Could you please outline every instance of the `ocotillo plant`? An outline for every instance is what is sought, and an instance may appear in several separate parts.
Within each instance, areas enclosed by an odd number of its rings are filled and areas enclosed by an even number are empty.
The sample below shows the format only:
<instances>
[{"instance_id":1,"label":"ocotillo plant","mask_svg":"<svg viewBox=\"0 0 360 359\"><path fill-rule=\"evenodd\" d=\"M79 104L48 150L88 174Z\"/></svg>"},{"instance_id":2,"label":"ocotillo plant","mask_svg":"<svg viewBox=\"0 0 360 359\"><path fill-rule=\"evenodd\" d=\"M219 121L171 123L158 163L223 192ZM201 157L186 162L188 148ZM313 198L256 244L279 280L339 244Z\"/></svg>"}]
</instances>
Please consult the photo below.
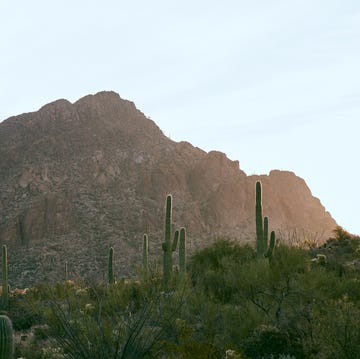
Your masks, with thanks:
<instances>
[{"instance_id":1,"label":"ocotillo plant","mask_svg":"<svg viewBox=\"0 0 360 359\"><path fill-rule=\"evenodd\" d=\"M13 359L14 352L13 333L13 328L11 320L5 315L0 315L0 358L3 359Z\"/></svg>"},{"instance_id":2,"label":"ocotillo plant","mask_svg":"<svg viewBox=\"0 0 360 359\"><path fill-rule=\"evenodd\" d=\"M144 271L147 271L148 269L148 238L147 234L144 234L143 239L143 267Z\"/></svg>"},{"instance_id":3,"label":"ocotillo plant","mask_svg":"<svg viewBox=\"0 0 360 359\"><path fill-rule=\"evenodd\" d=\"M2 247L2 301L3 305L7 305L8 301L9 291L8 277L7 258L7 247L8 246L4 245Z\"/></svg>"},{"instance_id":4,"label":"ocotillo plant","mask_svg":"<svg viewBox=\"0 0 360 359\"><path fill-rule=\"evenodd\" d=\"M108 266L108 282L109 284L113 284L115 283L114 274L114 251L113 247L110 247L109 251Z\"/></svg>"},{"instance_id":5,"label":"ocotillo plant","mask_svg":"<svg viewBox=\"0 0 360 359\"><path fill-rule=\"evenodd\" d=\"M255 208L256 230L256 242L257 258L263 258L266 250L266 243L264 240L263 216L262 205L261 186L261 182L257 180L256 185L256 201Z\"/></svg>"},{"instance_id":6,"label":"ocotillo plant","mask_svg":"<svg viewBox=\"0 0 360 359\"><path fill-rule=\"evenodd\" d=\"M186 233L185 228L182 227L180 230L179 252L179 267L180 273L186 273Z\"/></svg>"},{"instance_id":7,"label":"ocotillo plant","mask_svg":"<svg viewBox=\"0 0 360 359\"><path fill-rule=\"evenodd\" d=\"M162 242L163 256L163 276L164 286L167 287L171 277L172 269L172 252L176 250L177 243L178 239L178 234L175 233L174 240L172 244L171 241L172 219L172 196L169 194L166 199L165 222L165 236L163 244Z\"/></svg>"}]
</instances>

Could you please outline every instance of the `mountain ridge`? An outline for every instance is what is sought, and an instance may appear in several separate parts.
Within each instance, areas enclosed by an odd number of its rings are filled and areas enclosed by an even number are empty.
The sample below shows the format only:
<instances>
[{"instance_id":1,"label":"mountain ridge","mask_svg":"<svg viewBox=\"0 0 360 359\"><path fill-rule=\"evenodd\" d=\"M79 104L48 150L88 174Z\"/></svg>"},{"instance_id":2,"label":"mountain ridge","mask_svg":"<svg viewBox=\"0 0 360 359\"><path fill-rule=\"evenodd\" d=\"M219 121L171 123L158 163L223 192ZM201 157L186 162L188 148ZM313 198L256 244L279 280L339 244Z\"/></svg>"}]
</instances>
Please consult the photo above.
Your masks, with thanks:
<instances>
[{"instance_id":1,"label":"mountain ridge","mask_svg":"<svg viewBox=\"0 0 360 359\"><path fill-rule=\"evenodd\" d=\"M103 91L94 95L88 95L72 103L63 99L44 105L37 111L14 116L0 123L0 241L12 250L13 266L10 276L20 286L43 280L55 280L62 276L62 264L67 257L74 275L99 279L105 271L108 246L113 245L120 254L117 258L118 275L127 276L134 272L131 263L141 263L141 239L144 232L150 234L152 258L157 258L161 251L164 203L166 194L172 193L174 200L174 226L187 226L190 252L205 245L218 236L233 238L244 243L254 241L254 189L256 180L262 181L264 214L269 216L271 229L277 230L279 234L296 229L304 237L318 238L329 236L336 224L317 198L313 197L305 181L292 172L275 170L266 175L247 176L240 168L239 161L232 161L219 151L206 152L185 141L176 142L166 137L156 123L139 111L133 102L123 99L115 92Z\"/></svg>"}]
</instances>

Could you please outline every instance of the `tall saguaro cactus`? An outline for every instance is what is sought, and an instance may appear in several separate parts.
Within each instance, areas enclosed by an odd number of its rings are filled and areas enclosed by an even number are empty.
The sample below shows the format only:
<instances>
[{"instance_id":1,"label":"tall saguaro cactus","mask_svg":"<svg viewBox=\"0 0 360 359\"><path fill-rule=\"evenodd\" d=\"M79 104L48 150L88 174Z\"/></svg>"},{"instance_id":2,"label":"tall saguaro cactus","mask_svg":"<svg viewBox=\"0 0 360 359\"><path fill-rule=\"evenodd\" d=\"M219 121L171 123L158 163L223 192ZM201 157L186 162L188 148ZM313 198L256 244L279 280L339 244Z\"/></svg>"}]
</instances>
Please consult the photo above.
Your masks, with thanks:
<instances>
[{"instance_id":1,"label":"tall saguaro cactus","mask_svg":"<svg viewBox=\"0 0 360 359\"><path fill-rule=\"evenodd\" d=\"M114 274L114 251L113 247L110 247L109 251L108 266L108 282L109 284L113 284L115 283Z\"/></svg>"},{"instance_id":2,"label":"tall saguaro cactus","mask_svg":"<svg viewBox=\"0 0 360 359\"><path fill-rule=\"evenodd\" d=\"M179 252L179 268L181 274L186 273L186 232L184 227L183 226L180 230Z\"/></svg>"},{"instance_id":3,"label":"tall saguaro cactus","mask_svg":"<svg viewBox=\"0 0 360 359\"><path fill-rule=\"evenodd\" d=\"M255 207L256 229L256 240L257 258L263 258L264 255L266 250L266 243L264 240L263 216L262 205L262 199L261 182L257 180L256 185L256 200Z\"/></svg>"},{"instance_id":4,"label":"tall saguaro cactus","mask_svg":"<svg viewBox=\"0 0 360 359\"><path fill-rule=\"evenodd\" d=\"M3 305L7 305L8 301L9 293L8 274L8 270L7 265L8 267L7 260L7 246L3 244L2 249L2 301Z\"/></svg>"},{"instance_id":5,"label":"tall saguaro cactus","mask_svg":"<svg viewBox=\"0 0 360 359\"><path fill-rule=\"evenodd\" d=\"M144 234L143 239L143 267L144 271L147 271L148 269L148 235L146 234Z\"/></svg>"},{"instance_id":6,"label":"tall saguaro cactus","mask_svg":"<svg viewBox=\"0 0 360 359\"><path fill-rule=\"evenodd\" d=\"M259 259L264 258L268 258L270 262L272 258L276 240L274 231L271 232L270 237L270 241L268 241L269 225L268 221L268 217L262 217L262 193L261 182L257 180L256 185L255 211L256 225L256 242L257 258Z\"/></svg>"},{"instance_id":7,"label":"tall saguaro cactus","mask_svg":"<svg viewBox=\"0 0 360 359\"><path fill-rule=\"evenodd\" d=\"M0 358L3 359L13 359L14 357L14 349L13 332L13 328L11 320L5 315L0 315Z\"/></svg>"},{"instance_id":8,"label":"tall saguaro cactus","mask_svg":"<svg viewBox=\"0 0 360 359\"><path fill-rule=\"evenodd\" d=\"M163 256L163 276L164 286L167 287L169 283L171 277L172 269L172 252L176 250L177 243L179 234L175 232L174 241L171 241L172 221L172 196L169 194L166 199L165 220L165 236L163 244L162 242Z\"/></svg>"}]
</instances>

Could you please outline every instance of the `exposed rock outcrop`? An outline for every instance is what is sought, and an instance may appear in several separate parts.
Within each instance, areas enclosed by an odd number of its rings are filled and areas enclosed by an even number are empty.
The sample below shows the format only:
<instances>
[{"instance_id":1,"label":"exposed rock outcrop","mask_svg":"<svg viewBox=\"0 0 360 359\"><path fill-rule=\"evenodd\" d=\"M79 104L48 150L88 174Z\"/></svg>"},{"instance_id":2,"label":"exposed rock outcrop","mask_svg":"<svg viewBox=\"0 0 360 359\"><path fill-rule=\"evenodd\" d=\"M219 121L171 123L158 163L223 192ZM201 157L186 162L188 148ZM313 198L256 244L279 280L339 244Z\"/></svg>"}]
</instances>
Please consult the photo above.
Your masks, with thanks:
<instances>
[{"instance_id":1,"label":"exposed rock outcrop","mask_svg":"<svg viewBox=\"0 0 360 359\"><path fill-rule=\"evenodd\" d=\"M133 103L122 99L115 92L102 92L95 95L89 95L72 104L65 100L59 100L45 106L38 111L10 118L0 124L0 241L9 245L10 281L17 286L28 285L36 281L61 279L64 260L68 260L71 274L100 279L105 271L108 246L115 245L117 276L128 276L134 269L134 263L141 263L140 256L141 239L144 232L149 234L152 257L159 256L162 238L163 210L166 193L172 193L174 198L174 221L177 226L183 225L187 227L190 251L204 245L217 236L228 236L241 241L254 241L254 189L256 180L262 180L264 214L270 216L270 228L283 231L295 229L311 235L316 233L328 236L336 224L317 198L313 197L305 182L293 173L275 170L264 176L247 176L239 167L239 162L229 160L225 154L217 151L205 152L186 142L176 143L165 136L154 122L144 116Z\"/></svg>"}]
</instances>

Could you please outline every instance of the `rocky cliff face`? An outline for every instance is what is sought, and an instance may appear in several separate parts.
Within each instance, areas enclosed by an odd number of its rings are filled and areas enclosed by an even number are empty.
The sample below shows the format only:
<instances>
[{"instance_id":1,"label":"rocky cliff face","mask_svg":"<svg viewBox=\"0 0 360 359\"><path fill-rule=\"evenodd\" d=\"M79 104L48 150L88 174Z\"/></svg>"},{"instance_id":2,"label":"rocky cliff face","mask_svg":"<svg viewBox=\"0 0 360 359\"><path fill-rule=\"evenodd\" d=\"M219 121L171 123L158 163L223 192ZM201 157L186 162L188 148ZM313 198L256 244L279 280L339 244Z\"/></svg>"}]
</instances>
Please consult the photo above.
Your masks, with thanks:
<instances>
[{"instance_id":1,"label":"rocky cliff face","mask_svg":"<svg viewBox=\"0 0 360 359\"><path fill-rule=\"evenodd\" d=\"M325 239L337 225L318 200L314 198L303 180L291 172L273 171L267 176L247 176L239 167L239 162L229 160L223 153L215 151L207 153L185 142L175 143L165 136L152 120L147 118L130 102L122 99L114 92L103 92L87 96L72 104L65 100L59 100L43 107L39 111L10 118L0 124L0 242L9 246L10 281L16 286L29 285L39 280L61 280L63 264L67 259L71 275L100 279L106 272L107 251L110 245L115 246L117 275L128 276L141 261L141 240L144 232L149 234L152 258L159 257L162 238L164 203L167 192L173 194L175 226L187 226L190 251L203 246L215 237L226 236L242 241L254 241L254 189L256 180L262 180L264 214L269 216L271 229L279 230L283 235L296 229L301 238L323 234Z\"/></svg>"}]
</instances>

